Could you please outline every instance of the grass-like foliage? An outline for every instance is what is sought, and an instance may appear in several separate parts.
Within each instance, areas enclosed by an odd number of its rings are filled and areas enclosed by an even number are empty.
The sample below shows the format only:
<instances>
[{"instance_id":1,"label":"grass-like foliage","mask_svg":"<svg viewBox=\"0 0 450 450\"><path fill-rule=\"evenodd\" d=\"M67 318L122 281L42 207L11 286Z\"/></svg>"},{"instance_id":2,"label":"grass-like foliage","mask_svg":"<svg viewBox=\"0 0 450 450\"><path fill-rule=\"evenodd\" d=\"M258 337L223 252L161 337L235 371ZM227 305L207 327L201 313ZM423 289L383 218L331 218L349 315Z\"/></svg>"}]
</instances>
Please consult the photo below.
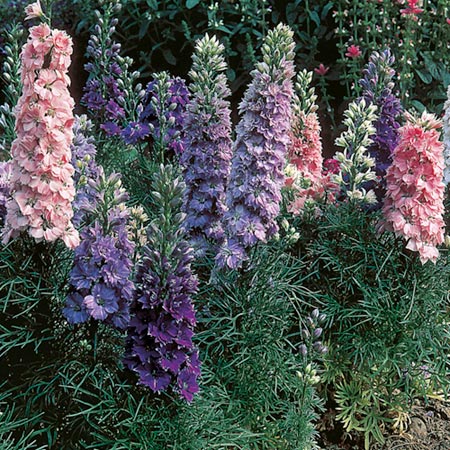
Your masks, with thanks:
<instances>
[{"instance_id":1,"label":"grass-like foliage","mask_svg":"<svg viewBox=\"0 0 450 450\"><path fill-rule=\"evenodd\" d=\"M295 251L300 258L308 261L308 270L312 275L305 285L317 293L317 302L327 316L329 353L325 373L331 395L337 404L338 414L347 431L356 430L365 432L367 449L371 438L382 441L382 431L396 414L410 407L414 398L447 393L448 387L448 290L449 270L448 259L445 252L435 266L431 263L420 264L416 255L405 249L403 240L390 233L377 234L378 215L369 214L349 204L325 207L320 217L298 219L301 236Z\"/></svg>"}]
</instances>

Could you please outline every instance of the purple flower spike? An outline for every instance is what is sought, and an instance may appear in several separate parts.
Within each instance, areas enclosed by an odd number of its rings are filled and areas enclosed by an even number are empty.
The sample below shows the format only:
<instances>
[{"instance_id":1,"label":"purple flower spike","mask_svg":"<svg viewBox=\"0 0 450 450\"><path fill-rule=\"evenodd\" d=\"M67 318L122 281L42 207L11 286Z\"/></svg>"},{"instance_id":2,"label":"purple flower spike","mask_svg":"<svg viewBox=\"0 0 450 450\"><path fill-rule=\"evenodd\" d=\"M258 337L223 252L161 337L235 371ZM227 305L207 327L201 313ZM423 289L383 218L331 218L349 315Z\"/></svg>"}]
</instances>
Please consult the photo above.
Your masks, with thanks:
<instances>
[{"instance_id":1,"label":"purple flower spike","mask_svg":"<svg viewBox=\"0 0 450 450\"><path fill-rule=\"evenodd\" d=\"M225 211L225 190L229 175L232 152L230 109L230 102L225 100L231 93L223 73L227 68L223 55L224 47L213 37L206 36L197 42L190 76L193 82L190 86L191 94L191 102L188 107L185 129L185 149L181 156L184 179L187 187L184 202L184 210L186 214L185 227L196 242L200 239L209 238L221 244L224 238L221 220Z\"/></svg>"},{"instance_id":2,"label":"purple flower spike","mask_svg":"<svg viewBox=\"0 0 450 450\"><path fill-rule=\"evenodd\" d=\"M373 124L376 131L371 137L372 143L368 149L370 154L375 160L375 172L377 176L377 181L367 183L366 190L373 189L377 197L377 203L376 208L380 207L386 191L386 186L385 177L387 169L392 164L392 154L399 141L399 132L400 124L398 121L399 116L403 113L403 109L399 99L392 92L394 85L392 79L395 73L391 66L394 64L395 59L388 48L381 53L375 52L370 56L369 61L366 67L363 71L364 77L360 80L360 84L363 89L363 93L362 97L368 105L372 104L377 106L377 118Z\"/></svg>"},{"instance_id":3,"label":"purple flower spike","mask_svg":"<svg viewBox=\"0 0 450 450\"><path fill-rule=\"evenodd\" d=\"M129 212L123 203L127 197L120 187L120 178L117 174L113 174L107 179L101 174L96 181L91 179L83 193L84 197L81 203L80 216L87 224L80 232L81 243L75 250L74 266L70 273L71 292L67 298L63 314L69 323L74 324L85 322L91 317L96 320L104 321L120 329L125 329L130 321L129 306L134 293L134 284L129 280L133 264L132 259L134 251L134 244L128 239L127 228ZM106 219L104 211L109 210ZM84 202L88 208L83 209Z\"/></svg>"},{"instance_id":4,"label":"purple flower spike","mask_svg":"<svg viewBox=\"0 0 450 450\"><path fill-rule=\"evenodd\" d=\"M197 350L192 342L196 320L192 298L197 292L198 282L191 269L193 254L192 250L185 240L182 230L182 216L180 212L185 185L179 179L175 179L174 170L169 167L162 166L155 178L153 189L160 215L149 227L148 240L144 250L144 256L138 267L136 277L136 293L131 307L132 317L128 330L128 336L124 364L139 375L139 381L154 391L166 390L170 386L185 399L190 402L198 389L197 379L200 374L200 364Z\"/></svg>"},{"instance_id":5,"label":"purple flower spike","mask_svg":"<svg viewBox=\"0 0 450 450\"><path fill-rule=\"evenodd\" d=\"M222 267L226 264L230 268L239 268L246 258L244 251L259 242L265 242L279 230L275 219L279 213L281 198L281 190L284 185L284 169L289 142L289 134L291 119L291 101L293 94L293 85L291 80L294 74L294 51L293 32L286 26L281 24L269 32L263 46L263 60L252 73L253 78L239 107L242 117L237 127L236 139L229 184L226 197L228 210L223 217L228 241L222 248L217 258L218 265Z\"/></svg>"}]
</instances>

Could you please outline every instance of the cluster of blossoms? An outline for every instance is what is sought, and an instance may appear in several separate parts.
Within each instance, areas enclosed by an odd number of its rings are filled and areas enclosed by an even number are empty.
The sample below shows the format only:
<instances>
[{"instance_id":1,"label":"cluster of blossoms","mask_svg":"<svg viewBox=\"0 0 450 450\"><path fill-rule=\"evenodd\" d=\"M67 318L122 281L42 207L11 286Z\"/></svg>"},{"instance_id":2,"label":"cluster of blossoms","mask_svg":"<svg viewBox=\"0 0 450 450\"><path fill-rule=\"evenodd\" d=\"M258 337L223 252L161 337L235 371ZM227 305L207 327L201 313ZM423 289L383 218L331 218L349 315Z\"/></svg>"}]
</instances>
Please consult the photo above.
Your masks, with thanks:
<instances>
[{"instance_id":1,"label":"cluster of blossoms","mask_svg":"<svg viewBox=\"0 0 450 450\"><path fill-rule=\"evenodd\" d=\"M376 131L370 138L372 142L368 147L369 153L375 160L375 172L377 176L377 181L370 182L364 187L367 189L374 189L380 206L385 193L385 178L386 171L391 163L393 150L397 146L399 137L398 132L400 125L397 120L403 111L400 101L392 92L394 85L392 81L395 71L391 68L395 60L389 49L387 49L380 53L375 52L370 56L369 61L366 67L363 71L364 77L360 81L360 85L362 89L362 98L369 104L377 105L377 117L373 125Z\"/></svg>"},{"instance_id":2,"label":"cluster of blossoms","mask_svg":"<svg viewBox=\"0 0 450 450\"><path fill-rule=\"evenodd\" d=\"M288 156L290 163L285 167L286 185L295 191L295 199L288 207L289 211L295 214L302 214L306 205L313 205L326 196L330 199L333 195L334 186L328 173L323 172L322 144L320 134L321 129L317 113L316 96L313 88L310 88L313 74L304 70L298 74L293 100L293 113L290 133L291 141Z\"/></svg>"},{"instance_id":3,"label":"cluster of blossoms","mask_svg":"<svg viewBox=\"0 0 450 450\"><path fill-rule=\"evenodd\" d=\"M447 91L447 99L445 103L444 108L445 113L443 119L443 133L444 155L444 181L445 185L448 185L450 181L450 85Z\"/></svg>"},{"instance_id":4,"label":"cluster of blossoms","mask_svg":"<svg viewBox=\"0 0 450 450\"><path fill-rule=\"evenodd\" d=\"M206 36L198 41L193 58L193 64L190 76L193 82L190 86L192 97L187 109L185 132L185 148L180 160L183 168L183 176L187 187L184 202L184 210L186 214L185 227L194 239L202 240L206 237L220 243L225 238L221 222L225 209L225 194L232 156L231 119L230 103L224 99L232 94L227 85L225 73L226 65L223 55L224 47L213 37Z\"/></svg>"},{"instance_id":5,"label":"cluster of blossoms","mask_svg":"<svg viewBox=\"0 0 450 450\"><path fill-rule=\"evenodd\" d=\"M140 382L156 392L165 390L170 386L186 400L191 401L198 388L197 378L200 374L200 364L197 350L192 343L193 331L196 320L191 297L197 292L197 278L193 275L190 265L193 258L193 251L185 239L182 226L183 216L180 212L185 185L174 175L174 170L169 166L161 166L160 172L156 174L153 185L155 200L159 208L159 216L149 226L148 241L144 249L144 256L137 270L136 281L136 292L132 306L133 317L130 321L124 365L138 374Z\"/></svg>"},{"instance_id":6,"label":"cluster of blossoms","mask_svg":"<svg viewBox=\"0 0 450 450\"><path fill-rule=\"evenodd\" d=\"M443 218L444 208L443 202L445 186L442 181L444 165L443 156L443 145L439 140L440 135L438 129L442 124L432 115L425 112L417 120L411 116L407 116L408 122L400 130L400 141L393 154L393 162L387 171L386 182L386 196L383 208L384 217L385 221L381 225L380 230L392 231L406 239L408 249L419 252L421 262L424 263L429 260L436 262L439 255L436 246L443 243L445 226Z\"/></svg>"},{"instance_id":7,"label":"cluster of blossoms","mask_svg":"<svg viewBox=\"0 0 450 450\"><path fill-rule=\"evenodd\" d=\"M96 189L96 197L90 199L82 205L85 213L85 223L89 218L91 223L83 227L80 234L81 242L75 251L74 266L70 273L71 293L68 295L63 313L69 323L74 324L85 322L90 318L103 321L123 330L128 326L129 318L129 307L134 291L134 284L129 280L133 266L132 257L135 246L128 240L127 225L129 214L124 202L129 198L121 186L120 175L114 174L107 178L101 173L97 182L90 181L91 186Z\"/></svg>"},{"instance_id":8,"label":"cluster of blossoms","mask_svg":"<svg viewBox=\"0 0 450 450\"><path fill-rule=\"evenodd\" d=\"M118 19L112 16L120 11L122 4L115 0L106 4L103 14L96 10L98 21L94 29L94 33L90 37L87 48L87 53L90 60L85 66L90 75L85 87L82 101L91 113L93 119L101 124L100 128L104 130L107 135L118 136L122 131L122 123L134 115L137 108L139 97L131 87L140 74L138 72L128 73L128 69L132 62L131 58L120 56L121 45L112 39ZM138 83L135 91L140 91L141 87Z\"/></svg>"},{"instance_id":9,"label":"cluster of blossoms","mask_svg":"<svg viewBox=\"0 0 450 450\"><path fill-rule=\"evenodd\" d=\"M376 130L372 125L376 118L376 106L367 104L365 98L350 104L348 109L345 113L344 124L349 128L340 137L336 139L336 145L344 148L344 152L337 152L334 158L339 163L340 169L339 173L333 176L333 180L339 187L344 200L348 200L368 204L372 204L376 202L376 197L374 191L365 189L366 183L376 179L376 175L373 169L375 162L374 158L369 155L368 148L371 143L370 136L374 135Z\"/></svg>"},{"instance_id":10,"label":"cluster of blossoms","mask_svg":"<svg viewBox=\"0 0 450 450\"><path fill-rule=\"evenodd\" d=\"M241 266L243 261L248 258L245 250L259 242L265 242L279 230L276 221L280 208L281 190L285 183L284 168L290 141L289 132L291 121L291 101L293 94L292 78L294 74L294 50L293 34L289 27L281 24L269 32L262 46L263 60L252 73L253 79L239 107L242 117L237 127L236 138L229 184L226 198L228 211L224 215L225 228L228 240L223 246L217 257L219 267L237 268Z\"/></svg>"},{"instance_id":11,"label":"cluster of blossoms","mask_svg":"<svg viewBox=\"0 0 450 450\"><path fill-rule=\"evenodd\" d=\"M30 29L30 36L21 53L22 67L21 79L23 86L23 92L16 107L16 129L17 137L11 145L11 199L7 204L8 209L4 234L4 242L26 231L38 241L54 241L61 238L69 248L75 248L79 242L79 237L71 222L73 214L71 203L74 199L75 193L72 177L74 170L70 162L71 158L70 145L73 136L72 127L74 120L72 110L74 103L68 91L69 80L67 71L71 61L72 45L70 37L63 31L50 29L47 25L41 24Z\"/></svg>"},{"instance_id":12,"label":"cluster of blossoms","mask_svg":"<svg viewBox=\"0 0 450 450\"><path fill-rule=\"evenodd\" d=\"M184 80L178 77L174 78L170 78L167 72L162 72L154 75L154 80L147 85L144 97L139 109L140 112L138 121L132 121L126 126L122 132L122 137L127 144L134 144L144 139L150 135L153 140L153 146L155 151L160 153L168 150L179 156L183 151L183 134L186 106L189 101L189 94Z\"/></svg>"},{"instance_id":13,"label":"cluster of blossoms","mask_svg":"<svg viewBox=\"0 0 450 450\"><path fill-rule=\"evenodd\" d=\"M92 122L88 120L86 115L81 116L76 116L73 128L74 136L71 147L72 155L72 164L75 170L73 177L76 189L76 195L72 205L74 212L73 223L78 229L81 224L85 213L83 206L94 202L98 193L92 183L98 180L100 173L100 169L95 160L96 153L95 140L90 134L93 128Z\"/></svg>"}]
</instances>

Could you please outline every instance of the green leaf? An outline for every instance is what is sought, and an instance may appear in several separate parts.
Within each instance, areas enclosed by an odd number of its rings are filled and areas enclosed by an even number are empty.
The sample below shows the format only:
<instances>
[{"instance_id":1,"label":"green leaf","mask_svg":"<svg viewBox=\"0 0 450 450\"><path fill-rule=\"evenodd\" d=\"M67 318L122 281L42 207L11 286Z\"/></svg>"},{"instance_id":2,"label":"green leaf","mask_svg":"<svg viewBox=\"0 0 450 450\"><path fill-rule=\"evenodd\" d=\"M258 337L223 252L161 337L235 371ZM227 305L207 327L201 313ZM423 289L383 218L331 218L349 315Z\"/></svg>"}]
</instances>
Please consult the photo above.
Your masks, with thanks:
<instances>
[{"instance_id":1,"label":"green leaf","mask_svg":"<svg viewBox=\"0 0 450 450\"><path fill-rule=\"evenodd\" d=\"M426 109L425 105L423 105L420 101L416 100L412 100L411 103L412 106L420 113L421 113Z\"/></svg>"},{"instance_id":2,"label":"green leaf","mask_svg":"<svg viewBox=\"0 0 450 450\"><path fill-rule=\"evenodd\" d=\"M333 8L334 4L333 2L329 2L323 9L321 15L321 19L324 20L328 14L331 9Z\"/></svg>"},{"instance_id":3,"label":"green leaf","mask_svg":"<svg viewBox=\"0 0 450 450\"><path fill-rule=\"evenodd\" d=\"M320 18L317 12L318 11L310 11L309 16L312 21L319 27L320 25Z\"/></svg>"},{"instance_id":4,"label":"green leaf","mask_svg":"<svg viewBox=\"0 0 450 450\"><path fill-rule=\"evenodd\" d=\"M176 65L177 60L170 49L166 49L163 51L163 55L165 59L168 63L172 65Z\"/></svg>"},{"instance_id":5,"label":"green leaf","mask_svg":"<svg viewBox=\"0 0 450 450\"><path fill-rule=\"evenodd\" d=\"M189 9L191 9L198 5L200 2L200 0L186 0L186 7Z\"/></svg>"},{"instance_id":6,"label":"green leaf","mask_svg":"<svg viewBox=\"0 0 450 450\"><path fill-rule=\"evenodd\" d=\"M236 74L234 70L230 68L226 71L227 78L228 78L230 82L233 82L236 78Z\"/></svg>"},{"instance_id":7,"label":"green leaf","mask_svg":"<svg viewBox=\"0 0 450 450\"><path fill-rule=\"evenodd\" d=\"M416 69L416 72L419 77L425 84L429 84L432 82L433 78L431 74L426 70Z\"/></svg>"}]
</instances>

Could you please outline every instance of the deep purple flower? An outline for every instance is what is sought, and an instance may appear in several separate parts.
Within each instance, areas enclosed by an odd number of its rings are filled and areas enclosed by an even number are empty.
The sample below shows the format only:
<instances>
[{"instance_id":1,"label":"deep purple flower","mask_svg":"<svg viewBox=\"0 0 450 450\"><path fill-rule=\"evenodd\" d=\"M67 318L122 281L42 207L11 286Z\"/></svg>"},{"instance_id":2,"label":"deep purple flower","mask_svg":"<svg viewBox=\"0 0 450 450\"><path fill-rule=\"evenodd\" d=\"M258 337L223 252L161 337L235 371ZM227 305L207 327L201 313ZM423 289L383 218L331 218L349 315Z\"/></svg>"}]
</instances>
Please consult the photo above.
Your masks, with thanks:
<instances>
[{"instance_id":1,"label":"deep purple flower","mask_svg":"<svg viewBox=\"0 0 450 450\"><path fill-rule=\"evenodd\" d=\"M223 246L217 257L218 266L226 265L231 268L240 267L246 258L244 251L258 242L265 242L279 230L275 219L279 213L281 198L281 190L284 185L284 169L289 142L289 134L291 118L291 99L293 95L292 78L294 74L293 57L294 59L292 32L286 25L280 25L269 33L263 47L263 63L257 65L257 69L252 72L253 79L244 96L239 108L242 117L237 127L235 147L232 163L231 173L227 193L227 211L224 216L225 229L229 242Z\"/></svg>"},{"instance_id":2,"label":"deep purple flower","mask_svg":"<svg viewBox=\"0 0 450 450\"><path fill-rule=\"evenodd\" d=\"M121 45L113 41L112 37L115 32L118 21L114 16L120 8L120 4L106 3L103 12L98 14L98 21L88 42L87 53L89 60L85 65L86 70L89 74L89 78L86 84L81 102L87 107L91 117L108 136L119 136L122 130L123 122L135 117L137 108L139 87L133 89L133 82L140 75L136 73L128 73L128 69L132 62L131 58L124 58L120 57Z\"/></svg>"},{"instance_id":3,"label":"deep purple flower","mask_svg":"<svg viewBox=\"0 0 450 450\"><path fill-rule=\"evenodd\" d=\"M122 137L126 143L131 144L135 144L140 141L147 137L150 133L150 128L148 124L135 121L130 123L123 129L121 133Z\"/></svg>"},{"instance_id":4,"label":"deep purple flower","mask_svg":"<svg viewBox=\"0 0 450 450\"><path fill-rule=\"evenodd\" d=\"M378 205L377 203L376 208L380 207L385 194L385 177L387 169L392 164L392 154L399 141L399 132L400 124L398 121L399 116L403 113L403 109L399 99L393 93L394 84L392 81L395 71L391 68L395 61L394 57L388 48L381 53L375 52L370 56L369 61L366 67L363 71L364 77L360 80L360 84L363 89L362 97L368 105L373 104L377 106L377 119L373 125L377 131L370 138L372 142L368 149L370 154L376 161L375 172L379 179L368 183L364 186L367 191L373 189L377 197Z\"/></svg>"},{"instance_id":5,"label":"deep purple flower","mask_svg":"<svg viewBox=\"0 0 450 450\"><path fill-rule=\"evenodd\" d=\"M195 312L192 302L192 296L197 292L198 282L191 269L192 250L185 240L181 227L182 217L180 213L184 186L180 179L174 180L173 170L164 167L156 176L153 188L159 194L155 199L161 214L148 229L148 241L144 249L144 256L138 267L136 277L136 292L131 306L132 318L130 322L124 364L139 375L139 381L154 391L166 390L170 384L186 401L191 401L194 393L198 391L197 377L200 373L200 364L197 351L192 341L195 322ZM170 251L166 245L170 241Z\"/></svg>"},{"instance_id":6,"label":"deep purple flower","mask_svg":"<svg viewBox=\"0 0 450 450\"><path fill-rule=\"evenodd\" d=\"M185 226L196 242L200 238L210 238L220 244L225 239L221 221L225 210L225 190L228 179L232 154L230 102L225 100L231 93L223 73L227 66L222 54L225 48L214 38L207 35L197 42L194 60L190 75L193 81L190 86L192 102L188 105L185 128L185 147L180 160L183 167L183 176L187 187L184 202L184 210L186 214Z\"/></svg>"},{"instance_id":7,"label":"deep purple flower","mask_svg":"<svg viewBox=\"0 0 450 450\"><path fill-rule=\"evenodd\" d=\"M172 152L176 155L180 155L183 151L183 144L185 113L186 107L189 101L188 92L184 80L178 77L170 79L166 71L155 75L155 79L147 85L145 96L141 106L142 110L139 116L139 121L130 123L122 132L122 137L126 143L131 144L144 140L150 134L152 138L152 144L155 151L161 151L161 148Z\"/></svg>"}]
</instances>

